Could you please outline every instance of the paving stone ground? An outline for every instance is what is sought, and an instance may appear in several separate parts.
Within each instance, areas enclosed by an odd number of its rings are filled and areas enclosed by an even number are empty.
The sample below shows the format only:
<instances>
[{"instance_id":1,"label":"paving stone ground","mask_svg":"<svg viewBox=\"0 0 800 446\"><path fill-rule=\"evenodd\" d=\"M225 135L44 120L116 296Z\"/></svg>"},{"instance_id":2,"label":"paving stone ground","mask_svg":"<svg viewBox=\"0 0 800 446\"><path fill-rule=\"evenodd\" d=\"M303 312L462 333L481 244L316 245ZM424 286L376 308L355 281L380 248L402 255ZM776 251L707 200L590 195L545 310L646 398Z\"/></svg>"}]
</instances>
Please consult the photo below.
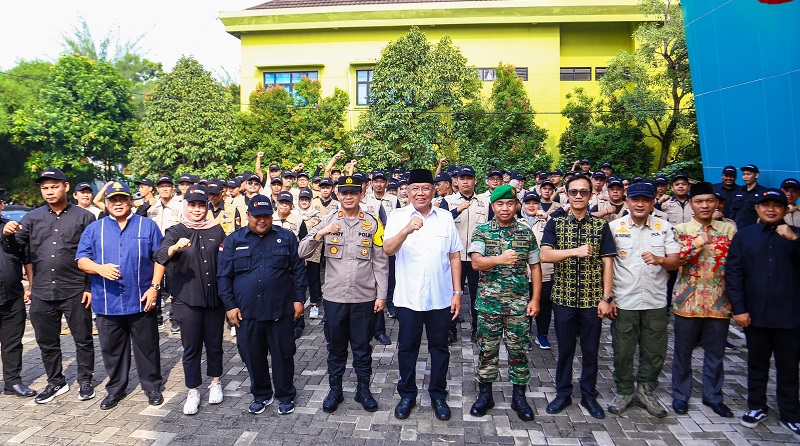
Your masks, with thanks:
<instances>
[{"instance_id":1,"label":"paving stone ground","mask_svg":"<svg viewBox=\"0 0 800 446\"><path fill-rule=\"evenodd\" d=\"M770 418L755 430L742 427L737 420L746 408L746 351L742 334L733 327L729 339L740 348L726 354L725 401L736 413L733 419L720 418L699 401L702 349L696 350L693 361L695 397L691 398L688 415L678 416L672 412L664 419L656 419L634 406L623 416L608 414L605 420L592 419L577 403L580 397L576 382L573 405L557 416L545 413L546 403L553 398L557 343L550 352L536 348L529 353L532 375L527 394L537 416L534 422L521 422L510 408L511 385L507 380L507 361L501 361L502 381L494 385L495 408L484 418L470 417L469 409L477 394L474 377L478 348L469 341L469 323L463 323L459 342L451 348L448 400L454 415L447 423L434 418L426 392L428 359L424 342L417 367L421 399L407 420L394 419L393 408L399 400L394 388L397 381L396 345L376 345L373 354L374 375L371 387L381 409L369 414L353 401L356 377L349 367L344 379L345 401L333 415L322 412L321 403L327 391L326 352L321 319L307 320L306 332L297 342L296 366L297 408L294 414L280 416L275 403L259 416L246 412L251 400L248 375L236 349L236 341L226 333L224 341L225 401L219 405L208 405L205 386L200 412L192 417L181 413L185 397L179 335L169 333L169 322L161 334L162 367L165 380L164 405L149 407L133 370L128 395L114 410L100 411L106 377L96 341L96 399L80 402L77 397L75 351L71 336L62 336L65 372L72 386L68 393L45 405L36 405L33 400L0 395L0 442L6 444L81 445L101 443L139 445L189 444L194 445L391 445L539 444L560 445L787 445L800 443L800 437L794 436L777 421L774 372L769 384ZM38 391L44 388L46 379L30 323L24 337L23 379ZM610 325L606 320L601 341L598 387L603 408L613 397L612 358ZM669 382L672 352L671 344L657 396L670 408ZM398 327L397 320L387 319L388 334L395 341ZM573 370L580 374L580 347Z\"/></svg>"}]
</instances>

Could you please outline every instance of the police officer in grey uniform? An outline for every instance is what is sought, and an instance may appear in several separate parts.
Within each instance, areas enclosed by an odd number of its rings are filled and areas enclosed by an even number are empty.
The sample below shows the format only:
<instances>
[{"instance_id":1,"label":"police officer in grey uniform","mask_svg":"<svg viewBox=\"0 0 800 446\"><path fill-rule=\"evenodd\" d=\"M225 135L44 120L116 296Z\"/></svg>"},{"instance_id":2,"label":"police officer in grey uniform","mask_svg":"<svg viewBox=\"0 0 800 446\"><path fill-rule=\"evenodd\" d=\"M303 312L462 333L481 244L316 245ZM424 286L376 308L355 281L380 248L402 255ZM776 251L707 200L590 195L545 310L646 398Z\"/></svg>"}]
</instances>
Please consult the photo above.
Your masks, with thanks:
<instances>
[{"instance_id":1,"label":"police officer in grey uniform","mask_svg":"<svg viewBox=\"0 0 800 446\"><path fill-rule=\"evenodd\" d=\"M338 181L338 194L341 204L341 209L324 217L321 223L313 228L300 244L298 250L299 257L310 257L319 245L324 243L323 254L326 260L323 300L325 316L324 332L328 343L328 369L330 390L323 403L323 410L328 413L334 412L343 400L342 381L348 354L347 347L350 343L353 356L353 367L357 376L357 388L355 398L369 412L377 411L378 406L369 389L371 373L371 349L370 340L374 327L374 318L385 309L388 279L388 259L382 248L383 242L383 226L378 218L359 208L362 192L362 179L351 176L341 176Z\"/></svg>"}]
</instances>

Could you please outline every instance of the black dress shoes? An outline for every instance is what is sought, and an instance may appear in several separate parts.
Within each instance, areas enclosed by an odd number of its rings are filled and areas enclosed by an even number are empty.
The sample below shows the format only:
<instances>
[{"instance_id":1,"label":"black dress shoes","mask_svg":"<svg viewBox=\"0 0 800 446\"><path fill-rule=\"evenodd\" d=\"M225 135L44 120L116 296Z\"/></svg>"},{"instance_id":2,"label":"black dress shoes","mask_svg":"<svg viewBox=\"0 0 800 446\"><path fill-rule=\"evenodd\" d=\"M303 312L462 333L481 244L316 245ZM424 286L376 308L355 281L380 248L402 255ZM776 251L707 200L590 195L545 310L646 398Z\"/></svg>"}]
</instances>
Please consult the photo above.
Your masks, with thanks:
<instances>
[{"instance_id":1,"label":"black dress shoes","mask_svg":"<svg viewBox=\"0 0 800 446\"><path fill-rule=\"evenodd\" d=\"M36 391L28 387L25 384L20 383L12 385L9 389L9 387L5 387L3 393L7 395L15 395L19 397L31 397L36 395L37 393Z\"/></svg>"},{"instance_id":2,"label":"black dress shoes","mask_svg":"<svg viewBox=\"0 0 800 446\"><path fill-rule=\"evenodd\" d=\"M582 398L580 405L587 409L587 410L591 416L597 419L601 419L605 418L605 413L601 406L598 404L596 399L592 398Z\"/></svg>"},{"instance_id":3,"label":"black dress shoes","mask_svg":"<svg viewBox=\"0 0 800 446\"><path fill-rule=\"evenodd\" d=\"M125 393L120 394L110 394L105 398L103 400L100 405L100 410L109 410L117 406L118 403L125 397Z\"/></svg>"},{"instance_id":4,"label":"black dress shoes","mask_svg":"<svg viewBox=\"0 0 800 446\"><path fill-rule=\"evenodd\" d=\"M730 408L722 402L718 403L713 403L704 399L702 400L702 404L711 408L716 415L726 418L732 418L733 414Z\"/></svg>"},{"instance_id":5,"label":"black dress shoes","mask_svg":"<svg viewBox=\"0 0 800 446\"><path fill-rule=\"evenodd\" d=\"M451 411L448 405L444 399L433 399L431 402L434 413L437 419L445 421L451 419Z\"/></svg>"},{"instance_id":6,"label":"black dress shoes","mask_svg":"<svg viewBox=\"0 0 800 446\"><path fill-rule=\"evenodd\" d=\"M163 401L163 396L160 391L156 390L149 392L145 392L148 397L148 401L150 405L157 406L162 404L164 400Z\"/></svg>"},{"instance_id":7,"label":"black dress shoes","mask_svg":"<svg viewBox=\"0 0 800 446\"><path fill-rule=\"evenodd\" d=\"M677 400L673 400L672 405L673 410L676 414L683 415L687 414L688 410L688 406L687 401L679 400L675 399Z\"/></svg>"},{"instance_id":8,"label":"black dress shoes","mask_svg":"<svg viewBox=\"0 0 800 446\"><path fill-rule=\"evenodd\" d=\"M382 333L374 337L379 342L384 345L391 345L391 340L386 333Z\"/></svg>"},{"instance_id":9,"label":"black dress shoes","mask_svg":"<svg viewBox=\"0 0 800 446\"><path fill-rule=\"evenodd\" d=\"M394 414L397 419L406 419L409 417L411 410L416 404L415 399L409 398L401 398L400 402L396 406Z\"/></svg>"},{"instance_id":10,"label":"black dress shoes","mask_svg":"<svg viewBox=\"0 0 800 446\"><path fill-rule=\"evenodd\" d=\"M561 397L557 396L554 400L549 403L545 411L549 414L557 414L564 410L567 407L572 404L571 396Z\"/></svg>"}]
</instances>

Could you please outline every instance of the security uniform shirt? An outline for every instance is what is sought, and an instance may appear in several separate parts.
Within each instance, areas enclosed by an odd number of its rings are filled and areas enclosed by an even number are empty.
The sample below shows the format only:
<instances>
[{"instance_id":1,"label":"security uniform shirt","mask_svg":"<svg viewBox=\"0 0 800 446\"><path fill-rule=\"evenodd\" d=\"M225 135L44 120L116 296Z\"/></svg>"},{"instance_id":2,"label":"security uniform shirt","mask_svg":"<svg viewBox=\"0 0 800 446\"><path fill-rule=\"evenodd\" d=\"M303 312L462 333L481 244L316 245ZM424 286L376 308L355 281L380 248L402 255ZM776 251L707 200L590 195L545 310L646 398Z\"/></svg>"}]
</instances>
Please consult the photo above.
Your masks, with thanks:
<instances>
[{"instance_id":1,"label":"security uniform shirt","mask_svg":"<svg viewBox=\"0 0 800 446\"><path fill-rule=\"evenodd\" d=\"M346 218L343 211L338 211L323 218L321 223L313 227L300 244L298 254L305 258L311 257L316 249L322 244L323 255L326 259L325 278L323 293L325 300L340 303L359 303L372 301L376 299L386 299L388 286L388 258L383 250L383 227L379 220L371 215L361 211L355 219ZM342 228L339 232L327 235L321 240L315 240L314 236L322 229L333 223L338 223Z\"/></svg>"},{"instance_id":2,"label":"security uniform shirt","mask_svg":"<svg viewBox=\"0 0 800 446\"><path fill-rule=\"evenodd\" d=\"M475 194L468 198L461 193L448 195L445 199L446 205L441 206L443 209L451 211L462 245L468 247L472 234L477 226L487 222L489 218L489 200ZM469 207L458 214L457 209L463 201L469 201ZM469 261L466 248L460 252L461 261Z\"/></svg>"},{"instance_id":3,"label":"security uniform shirt","mask_svg":"<svg viewBox=\"0 0 800 446\"><path fill-rule=\"evenodd\" d=\"M225 232L219 224L210 228L200 230L190 229L180 223L168 229L157 253L157 261L163 265L171 265L171 274L170 291L174 298L189 306L213 308L221 304L219 296L216 276L218 260L219 247L226 237ZM169 248L182 238L190 240L190 246L182 251L175 252L170 260L168 253Z\"/></svg>"},{"instance_id":4,"label":"security uniform shirt","mask_svg":"<svg viewBox=\"0 0 800 446\"><path fill-rule=\"evenodd\" d=\"M667 220L673 225L684 223L691 221L694 213L691 207L689 198L683 202L680 201L673 196L667 201L661 205L661 209L667 216Z\"/></svg>"},{"instance_id":5,"label":"security uniform shirt","mask_svg":"<svg viewBox=\"0 0 800 446\"><path fill-rule=\"evenodd\" d=\"M32 265L34 274L31 289L32 297L47 301L64 300L78 295L84 291L89 291L89 282L87 274L78 268L75 259L82 233L96 219L92 213L75 205L69 204L58 215L47 205L32 210L21 219L20 224L22 228L14 234L3 238L3 247L6 252L15 253L20 249Z\"/></svg>"},{"instance_id":6,"label":"security uniform shirt","mask_svg":"<svg viewBox=\"0 0 800 446\"><path fill-rule=\"evenodd\" d=\"M396 196L384 191L384 194L382 198L379 198L373 194L375 193L370 194L370 198L371 198L381 203L381 205L384 209L388 217L394 210L399 208L398 200Z\"/></svg>"},{"instance_id":7,"label":"security uniform shirt","mask_svg":"<svg viewBox=\"0 0 800 446\"><path fill-rule=\"evenodd\" d=\"M745 227L756 223L759 218L755 209L755 205L758 198L759 194L766 190L766 188L756 183L752 189L748 190L746 185L741 186L737 191L734 198L732 206L728 205L731 209L729 218L735 221L737 228L741 229Z\"/></svg>"},{"instance_id":8,"label":"security uniform shirt","mask_svg":"<svg viewBox=\"0 0 800 446\"><path fill-rule=\"evenodd\" d=\"M230 204L224 201L223 200L222 206L218 208L214 208L213 204L209 202L209 212L213 220L217 222L226 235L228 235L241 226L241 219L237 220L237 210Z\"/></svg>"},{"instance_id":9,"label":"security uniform shirt","mask_svg":"<svg viewBox=\"0 0 800 446\"><path fill-rule=\"evenodd\" d=\"M218 269L217 275L220 295L227 311L239 308L243 318L265 321L272 321L294 314L293 302L305 303L306 277L304 262L297 254L298 243L296 235L287 230L274 226L262 237L253 232L248 225L228 236L219 248Z\"/></svg>"},{"instance_id":10,"label":"security uniform shirt","mask_svg":"<svg viewBox=\"0 0 800 446\"><path fill-rule=\"evenodd\" d=\"M339 202L332 197L327 201L325 201L320 197L312 199L311 208L316 209L320 212L321 216L324 216L337 211L339 208Z\"/></svg>"},{"instance_id":11,"label":"security uniform shirt","mask_svg":"<svg viewBox=\"0 0 800 446\"><path fill-rule=\"evenodd\" d=\"M109 280L98 274L91 275L92 307L97 314L113 316L128 315L144 312L145 302L141 301L142 296L151 286L154 272L155 254L161 244L162 235L156 223L147 218L131 213L123 230L113 216L105 217L91 224L81 236L79 248L72 261L84 258L90 259L100 265L111 263L119 266L120 278L116 280Z\"/></svg>"},{"instance_id":12,"label":"security uniform shirt","mask_svg":"<svg viewBox=\"0 0 800 446\"><path fill-rule=\"evenodd\" d=\"M161 231L162 237L166 230L166 229L176 224L180 221L182 201L179 197L172 197L166 206L160 198L156 204L151 206L147 211L147 217L156 222Z\"/></svg>"},{"instance_id":13,"label":"security uniform shirt","mask_svg":"<svg viewBox=\"0 0 800 446\"><path fill-rule=\"evenodd\" d=\"M16 245L16 249L10 250L14 252L5 252L5 250L0 251L0 305L6 304L14 300L22 297L24 290L22 284L22 266L26 261L25 254L19 245ZM0 218L0 226L3 226L10 221Z\"/></svg>"},{"instance_id":14,"label":"security uniform shirt","mask_svg":"<svg viewBox=\"0 0 800 446\"><path fill-rule=\"evenodd\" d=\"M280 219L276 211L273 215L273 226L280 227L289 231L294 234L295 237L298 238L303 221L298 215L291 213L285 218Z\"/></svg>"}]
</instances>

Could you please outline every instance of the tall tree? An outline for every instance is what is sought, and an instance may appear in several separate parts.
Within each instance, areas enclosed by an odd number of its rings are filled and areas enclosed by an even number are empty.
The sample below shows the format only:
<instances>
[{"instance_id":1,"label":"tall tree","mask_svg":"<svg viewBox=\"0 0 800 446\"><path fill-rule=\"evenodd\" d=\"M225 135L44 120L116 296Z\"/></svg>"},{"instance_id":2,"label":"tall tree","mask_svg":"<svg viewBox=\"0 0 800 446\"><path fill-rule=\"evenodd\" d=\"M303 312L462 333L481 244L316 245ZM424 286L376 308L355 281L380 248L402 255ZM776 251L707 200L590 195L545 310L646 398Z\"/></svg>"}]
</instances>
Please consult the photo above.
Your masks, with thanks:
<instances>
[{"instance_id":1,"label":"tall tree","mask_svg":"<svg viewBox=\"0 0 800 446\"><path fill-rule=\"evenodd\" d=\"M434 44L428 42L425 35L415 26L409 32L384 48L373 70L373 79L370 89L370 108L361 116L354 135L358 153L364 155L366 167L386 168L403 164L408 166L431 167L441 155L457 153L456 141L453 137L454 128L468 124L464 115L454 115L453 112L460 110L469 102L479 98L481 84L476 69L467 65L467 61L449 37L445 36Z\"/></svg>"},{"instance_id":2,"label":"tall tree","mask_svg":"<svg viewBox=\"0 0 800 446\"><path fill-rule=\"evenodd\" d=\"M609 62L607 71L600 83L603 95L616 98L633 120L644 129L645 135L657 141L660 149L659 168L663 168L670 159L670 155L686 144L690 144L695 137L691 135L689 111L691 107L692 87L689 69L689 64L680 0L642 0L640 5L642 13L658 19L641 24L632 35L638 46L633 53L622 51Z\"/></svg>"},{"instance_id":3,"label":"tall tree","mask_svg":"<svg viewBox=\"0 0 800 446\"><path fill-rule=\"evenodd\" d=\"M19 110L14 113L14 124L12 130L15 142L33 150L26 164L32 174L47 166L61 167L74 180L90 180L98 177L111 178L112 168L124 162L136 125L134 119L135 106L131 98L131 82L121 77L118 71L107 62L93 60L85 56L67 55L61 57L53 68L51 80L41 90L38 106L32 110Z\"/></svg>"},{"instance_id":4,"label":"tall tree","mask_svg":"<svg viewBox=\"0 0 800 446\"><path fill-rule=\"evenodd\" d=\"M146 111L137 134L136 146L131 150L131 169L136 173L142 175L174 174L188 171L207 176L223 176L227 173L225 167L237 155L236 128L237 105L233 102L229 92L195 59L183 56L176 64L172 72L161 78L157 87L148 100Z\"/></svg>"}]
</instances>

